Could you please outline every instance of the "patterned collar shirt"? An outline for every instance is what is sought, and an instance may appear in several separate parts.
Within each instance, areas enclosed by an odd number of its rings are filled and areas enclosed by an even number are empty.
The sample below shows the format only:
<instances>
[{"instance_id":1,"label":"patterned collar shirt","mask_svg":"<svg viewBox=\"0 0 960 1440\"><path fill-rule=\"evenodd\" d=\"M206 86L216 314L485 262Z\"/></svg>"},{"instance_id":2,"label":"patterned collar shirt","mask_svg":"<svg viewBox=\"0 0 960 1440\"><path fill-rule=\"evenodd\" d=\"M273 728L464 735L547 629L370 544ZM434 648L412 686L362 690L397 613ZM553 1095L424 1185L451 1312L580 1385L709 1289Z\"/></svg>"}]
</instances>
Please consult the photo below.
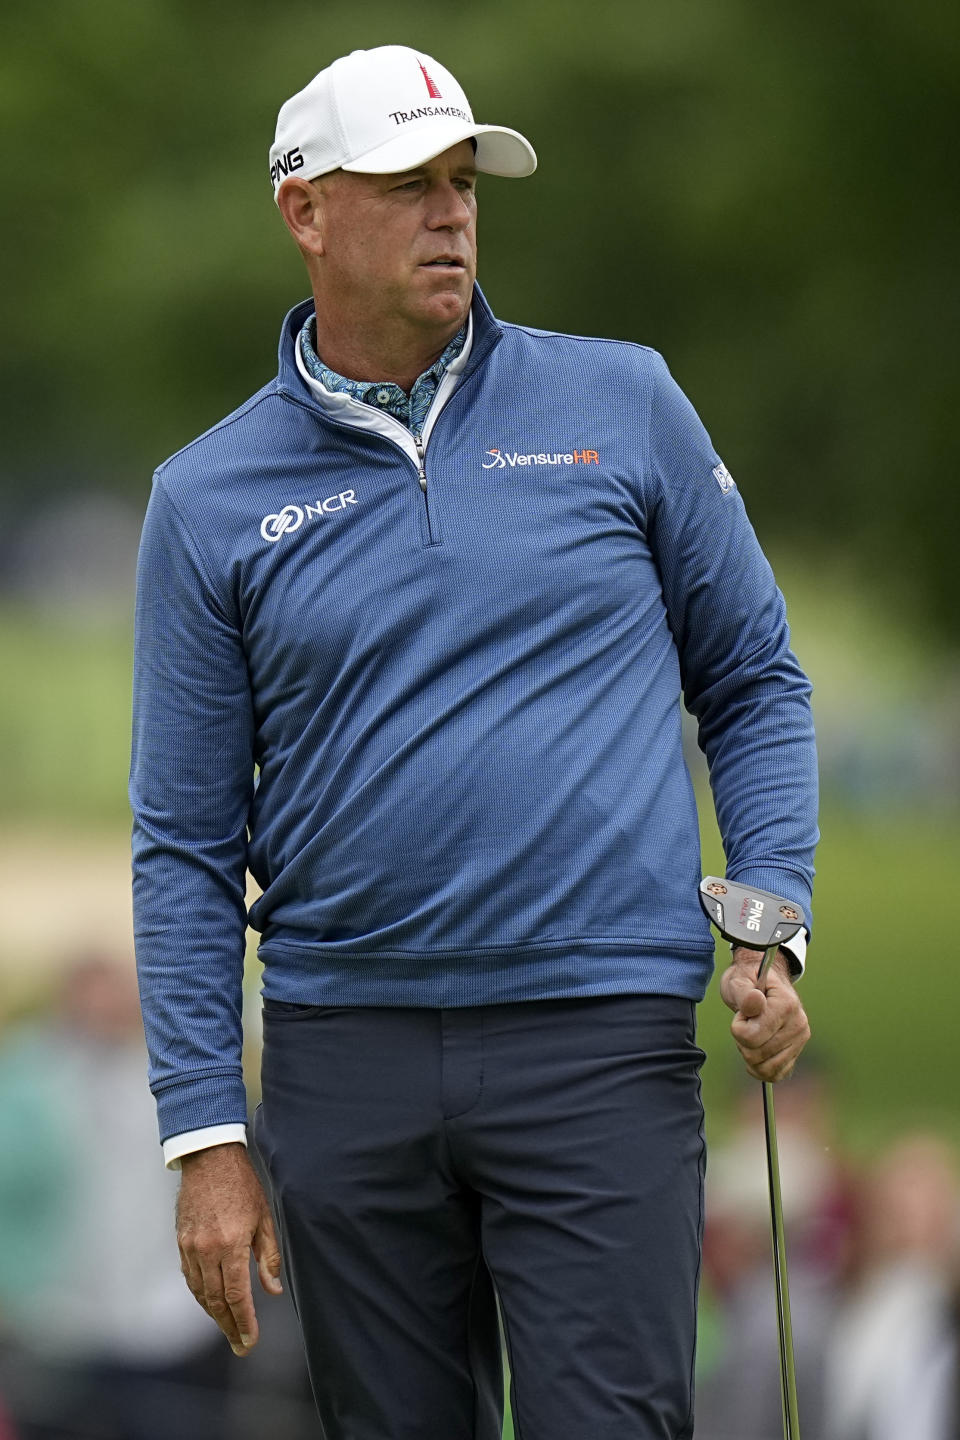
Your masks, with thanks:
<instances>
[{"instance_id":1,"label":"patterned collar shirt","mask_svg":"<svg viewBox=\"0 0 960 1440\"><path fill-rule=\"evenodd\" d=\"M468 334L466 325L456 334L433 365L416 379L408 394L395 383L387 381L357 381L343 377L324 365L315 348L315 316L311 316L302 328L299 338L301 356L308 373L328 390L345 394L385 412L397 419L415 436L419 436L439 386L448 367L462 351Z\"/></svg>"}]
</instances>

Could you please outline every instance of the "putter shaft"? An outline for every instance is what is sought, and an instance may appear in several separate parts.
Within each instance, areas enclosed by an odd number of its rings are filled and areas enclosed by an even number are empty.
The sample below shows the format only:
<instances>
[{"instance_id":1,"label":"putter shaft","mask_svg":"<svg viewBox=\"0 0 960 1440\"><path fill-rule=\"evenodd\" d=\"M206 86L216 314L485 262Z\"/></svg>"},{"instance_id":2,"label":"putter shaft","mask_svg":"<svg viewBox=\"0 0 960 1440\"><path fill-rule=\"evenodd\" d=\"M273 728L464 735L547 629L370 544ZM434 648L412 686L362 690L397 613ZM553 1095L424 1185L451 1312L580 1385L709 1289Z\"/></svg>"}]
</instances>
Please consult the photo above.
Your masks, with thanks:
<instances>
[{"instance_id":1,"label":"putter shaft","mask_svg":"<svg viewBox=\"0 0 960 1440\"><path fill-rule=\"evenodd\" d=\"M714 876L705 876L699 885L700 905L724 938L732 944L763 952L757 975L758 983L765 977L782 943L793 937L805 925L803 910L796 902L775 894ZM772 1084L763 1082L762 1087L778 1327L783 1429L785 1440L800 1440L797 1392L776 1128Z\"/></svg>"},{"instance_id":2,"label":"putter shaft","mask_svg":"<svg viewBox=\"0 0 960 1440\"><path fill-rule=\"evenodd\" d=\"M789 1291L773 1089L772 1083L762 1082L764 1120L778 1326L782 1413L785 1440L800 1440L795 1363ZM778 944L766 949L758 974L758 980L765 976L778 950Z\"/></svg>"}]
</instances>

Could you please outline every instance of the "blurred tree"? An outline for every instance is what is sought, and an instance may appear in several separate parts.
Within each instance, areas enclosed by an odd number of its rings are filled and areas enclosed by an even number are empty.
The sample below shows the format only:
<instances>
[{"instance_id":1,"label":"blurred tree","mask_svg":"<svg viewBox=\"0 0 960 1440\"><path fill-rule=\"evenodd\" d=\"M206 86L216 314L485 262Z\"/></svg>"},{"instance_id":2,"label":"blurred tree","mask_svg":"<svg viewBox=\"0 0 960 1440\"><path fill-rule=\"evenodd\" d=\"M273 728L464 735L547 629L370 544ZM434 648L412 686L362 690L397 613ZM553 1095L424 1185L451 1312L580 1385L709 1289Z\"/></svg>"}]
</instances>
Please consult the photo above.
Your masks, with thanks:
<instances>
[{"instance_id":1,"label":"blurred tree","mask_svg":"<svg viewBox=\"0 0 960 1440\"><path fill-rule=\"evenodd\" d=\"M355 47L405 41L437 55L460 76L479 116L517 126L538 145L542 166L531 181L482 183L481 279L500 315L532 324L640 340L664 351L740 482L765 540L850 551L851 560L947 628L960 618L952 577L948 435L957 383L956 197L947 168L960 71L958 14L934 0L812 0L799 10L738 0L560 1L502 0L459 11L429 0L404 15L391 0L370 0L358 9L287 0L266 7L243 0L53 1L6 17L0 60L0 109L11 137L0 153L7 230L14 242L4 284L6 342L0 378L7 488L13 492L104 482L145 498L151 466L241 401L271 374L281 313L305 292L299 262L270 201L265 157L279 103L333 57Z\"/></svg>"}]
</instances>

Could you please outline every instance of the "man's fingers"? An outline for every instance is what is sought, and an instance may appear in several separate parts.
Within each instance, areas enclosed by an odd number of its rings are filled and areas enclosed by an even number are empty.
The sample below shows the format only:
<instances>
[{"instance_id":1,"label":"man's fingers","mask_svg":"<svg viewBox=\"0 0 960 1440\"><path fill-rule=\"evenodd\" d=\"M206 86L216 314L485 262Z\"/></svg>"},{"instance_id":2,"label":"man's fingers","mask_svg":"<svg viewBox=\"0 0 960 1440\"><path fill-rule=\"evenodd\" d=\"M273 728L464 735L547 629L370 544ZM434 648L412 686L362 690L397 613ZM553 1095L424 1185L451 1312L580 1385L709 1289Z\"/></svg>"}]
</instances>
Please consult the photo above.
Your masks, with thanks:
<instances>
[{"instance_id":1,"label":"man's fingers","mask_svg":"<svg viewBox=\"0 0 960 1440\"><path fill-rule=\"evenodd\" d=\"M724 1002L732 1011L739 1012L747 1000L752 1006L758 1003L756 997L762 1002L765 994L756 984L756 979L740 966L730 966L721 977L721 995Z\"/></svg>"},{"instance_id":2,"label":"man's fingers","mask_svg":"<svg viewBox=\"0 0 960 1440\"><path fill-rule=\"evenodd\" d=\"M741 1009L731 1023L731 1032L739 1046L759 1053L762 1059L782 1048L789 1041L803 1039L802 1044L809 1036L809 1029L803 1008L792 1008L785 1012L769 1004L756 1016L747 1016Z\"/></svg>"},{"instance_id":3,"label":"man's fingers","mask_svg":"<svg viewBox=\"0 0 960 1440\"><path fill-rule=\"evenodd\" d=\"M798 1013L790 1015L783 1024L778 1027L773 1034L759 1043L755 1043L756 1037L752 1034L749 1024L741 1026L735 1018L731 1030L749 1071L756 1078L766 1081L775 1082L786 1077L792 1070L797 1059L810 1037L810 1030L805 1013L801 1008Z\"/></svg>"},{"instance_id":4,"label":"man's fingers","mask_svg":"<svg viewBox=\"0 0 960 1440\"><path fill-rule=\"evenodd\" d=\"M795 1046L799 1053L809 1038L810 1032L806 1014L801 1010L783 1016L769 1011L757 1020L751 1020L736 1016L731 1024L731 1032L740 1049L752 1052L750 1058L764 1060L788 1046Z\"/></svg>"},{"instance_id":5,"label":"man's fingers","mask_svg":"<svg viewBox=\"0 0 960 1440\"><path fill-rule=\"evenodd\" d=\"M182 1158L183 1173L177 1207L178 1239L187 1283L205 1310L214 1318L238 1356L245 1355L259 1339L250 1278L250 1254L255 1242L262 1250L261 1231L276 1246L271 1222L268 1230L264 1217L270 1214L265 1194L244 1146L234 1141L193 1152Z\"/></svg>"},{"instance_id":6,"label":"man's fingers","mask_svg":"<svg viewBox=\"0 0 960 1440\"><path fill-rule=\"evenodd\" d=\"M223 1274L218 1260L214 1258L207 1265L202 1264L196 1253L187 1251L180 1245L181 1269L188 1287L198 1304L219 1326L237 1354L247 1353L241 1341L241 1335L225 1295L225 1288Z\"/></svg>"},{"instance_id":7,"label":"man's fingers","mask_svg":"<svg viewBox=\"0 0 960 1440\"><path fill-rule=\"evenodd\" d=\"M265 1211L252 1243L252 1248L257 1261L259 1277L263 1289L269 1294L282 1294L283 1288L280 1277L281 1265L281 1255L277 1242L272 1217L269 1210Z\"/></svg>"},{"instance_id":8,"label":"man's fingers","mask_svg":"<svg viewBox=\"0 0 960 1440\"><path fill-rule=\"evenodd\" d=\"M191 1256L181 1247L182 1269L189 1287L201 1305L217 1323L238 1356L245 1356L258 1341L259 1331L250 1279L249 1248L245 1246L221 1256L217 1251ZM252 1246L257 1259L261 1283L269 1294L283 1293L279 1275L281 1260L269 1211L266 1215L255 1235Z\"/></svg>"},{"instance_id":9,"label":"man's fingers","mask_svg":"<svg viewBox=\"0 0 960 1440\"><path fill-rule=\"evenodd\" d=\"M744 991L740 998L737 1013L738 1017L747 1020L757 1019L765 1013L768 1008L766 996L760 989L753 987Z\"/></svg>"},{"instance_id":10,"label":"man's fingers","mask_svg":"<svg viewBox=\"0 0 960 1440\"><path fill-rule=\"evenodd\" d=\"M793 1037L784 1038L779 1036L767 1045L756 1049L742 1045L738 1046L741 1054L752 1074L762 1069L771 1067L775 1070L787 1060L795 1060L801 1052L805 1043L805 1038ZM776 1078L771 1074L765 1073L758 1078L770 1079Z\"/></svg>"},{"instance_id":11,"label":"man's fingers","mask_svg":"<svg viewBox=\"0 0 960 1440\"><path fill-rule=\"evenodd\" d=\"M762 1061L751 1062L744 1056L747 1070L756 1079L770 1083L776 1083L789 1077L794 1070L799 1051L793 1047L789 1047Z\"/></svg>"},{"instance_id":12,"label":"man's fingers","mask_svg":"<svg viewBox=\"0 0 960 1440\"><path fill-rule=\"evenodd\" d=\"M806 1014L801 1006L797 1005L784 1009L770 1005L762 1016L752 1021L735 1017L731 1028L741 1032L743 1041L752 1048L765 1051L764 1058L776 1048L782 1048L785 1043L796 1042L802 1046L809 1037L809 1026Z\"/></svg>"},{"instance_id":13,"label":"man's fingers","mask_svg":"<svg viewBox=\"0 0 960 1440\"><path fill-rule=\"evenodd\" d=\"M242 1355L246 1353L239 1329L226 1296L223 1269L218 1256L212 1256L206 1259L201 1258L201 1267L203 1278L203 1307L215 1321L226 1337L236 1355Z\"/></svg>"},{"instance_id":14,"label":"man's fingers","mask_svg":"<svg viewBox=\"0 0 960 1440\"><path fill-rule=\"evenodd\" d=\"M763 1013L766 1003L791 1003L790 999L795 993L789 981L783 981L775 971L769 971L762 979L758 979L755 965L731 964L721 977L721 995L728 1008L751 1019Z\"/></svg>"},{"instance_id":15,"label":"man's fingers","mask_svg":"<svg viewBox=\"0 0 960 1440\"><path fill-rule=\"evenodd\" d=\"M758 1051L769 1044L782 1031L784 1018L762 993L756 990L745 998L731 1023L731 1033L740 1048Z\"/></svg>"},{"instance_id":16,"label":"man's fingers","mask_svg":"<svg viewBox=\"0 0 960 1440\"><path fill-rule=\"evenodd\" d=\"M259 1334L250 1281L249 1250L245 1247L241 1255L235 1253L222 1263L224 1298L231 1314L242 1347L246 1352L256 1344Z\"/></svg>"},{"instance_id":17,"label":"man's fingers","mask_svg":"<svg viewBox=\"0 0 960 1440\"><path fill-rule=\"evenodd\" d=\"M731 1026L731 1032L750 1074L759 1079L772 1083L788 1077L810 1035L809 1024L798 995L786 973L780 974L779 961L757 982L753 953L747 953L746 957L734 962L720 979L723 999L735 1013Z\"/></svg>"},{"instance_id":18,"label":"man's fingers","mask_svg":"<svg viewBox=\"0 0 960 1440\"><path fill-rule=\"evenodd\" d=\"M187 1253L182 1246L179 1246L181 1261L181 1271L184 1276L188 1288L202 1308L206 1309L202 1273L198 1262Z\"/></svg>"}]
</instances>

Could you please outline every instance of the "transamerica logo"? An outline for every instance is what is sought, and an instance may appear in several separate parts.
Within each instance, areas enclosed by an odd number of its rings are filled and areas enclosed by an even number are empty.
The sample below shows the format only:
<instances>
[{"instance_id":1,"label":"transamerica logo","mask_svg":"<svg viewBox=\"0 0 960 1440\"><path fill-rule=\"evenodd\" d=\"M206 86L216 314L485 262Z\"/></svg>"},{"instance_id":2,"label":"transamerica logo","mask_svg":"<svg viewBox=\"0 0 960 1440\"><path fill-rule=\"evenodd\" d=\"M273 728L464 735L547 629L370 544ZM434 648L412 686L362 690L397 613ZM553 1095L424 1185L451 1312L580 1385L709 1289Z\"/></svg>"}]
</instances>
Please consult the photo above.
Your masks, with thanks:
<instances>
[{"instance_id":1,"label":"transamerica logo","mask_svg":"<svg viewBox=\"0 0 960 1440\"><path fill-rule=\"evenodd\" d=\"M424 62L418 60L419 67L422 73L430 98L437 99L441 99L442 95L423 63Z\"/></svg>"},{"instance_id":2,"label":"transamerica logo","mask_svg":"<svg viewBox=\"0 0 960 1440\"><path fill-rule=\"evenodd\" d=\"M400 110L388 113L398 126L418 119L438 116L458 118L469 124L473 123L471 115L458 107L452 106L428 106L419 106L411 111Z\"/></svg>"},{"instance_id":3,"label":"transamerica logo","mask_svg":"<svg viewBox=\"0 0 960 1440\"><path fill-rule=\"evenodd\" d=\"M492 458L482 462L482 468L486 469L533 465L588 464L599 464L599 453L592 449L578 449L568 453L547 453L525 454L504 452L497 448L492 448L485 453Z\"/></svg>"},{"instance_id":4,"label":"transamerica logo","mask_svg":"<svg viewBox=\"0 0 960 1440\"><path fill-rule=\"evenodd\" d=\"M284 534L291 533L299 529L307 519L322 519L334 512L343 510L348 505L358 504L353 490L348 490L313 504L305 503L303 507L291 504L286 505L278 512L265 516L260 525L260 532L263 539L272 544L278 542Z\"/></svg>"}]
</instances>

